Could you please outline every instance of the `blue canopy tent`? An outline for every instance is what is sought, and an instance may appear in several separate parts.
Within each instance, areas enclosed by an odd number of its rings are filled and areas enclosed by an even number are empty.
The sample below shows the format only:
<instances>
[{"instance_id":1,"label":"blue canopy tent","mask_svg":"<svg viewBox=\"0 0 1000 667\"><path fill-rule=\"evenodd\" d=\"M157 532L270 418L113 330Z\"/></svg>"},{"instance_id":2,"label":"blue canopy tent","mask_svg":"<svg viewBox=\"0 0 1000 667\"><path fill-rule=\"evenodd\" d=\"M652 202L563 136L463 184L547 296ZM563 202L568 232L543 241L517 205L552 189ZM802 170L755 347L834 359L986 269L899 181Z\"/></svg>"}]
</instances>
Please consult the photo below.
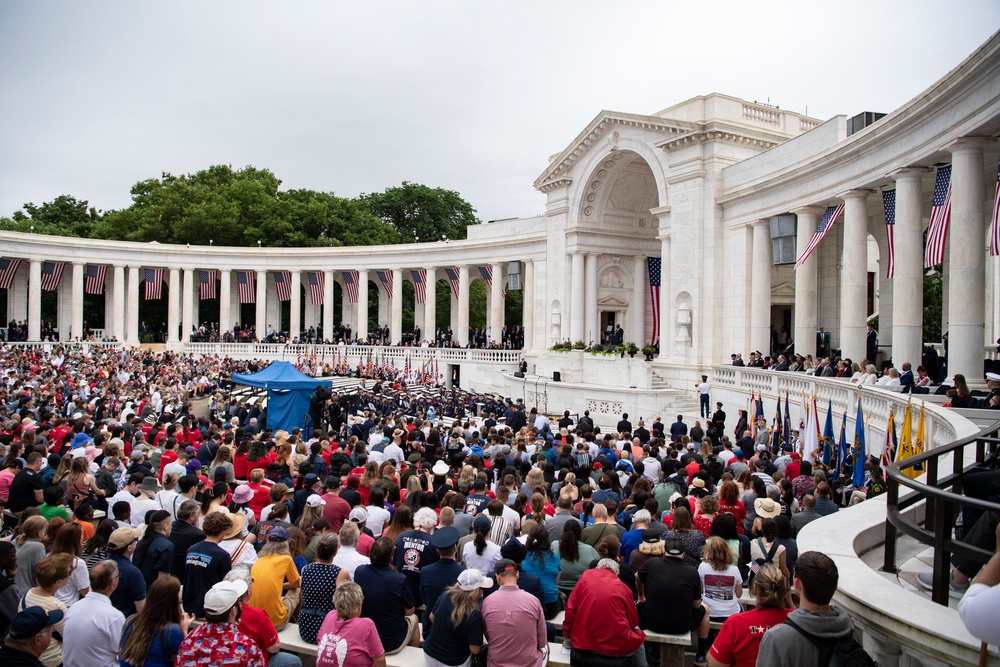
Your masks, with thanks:
<instances>
[{"instance_id":1,"label":"blue canopy tent","mask_svg":"<svg viewBox=\"0 0 1000 667\"><path fill-rule=\"evenodd\" d=\"M303 432L311 433L312 427L309 412L311 398L317 386L332 387L331 381L315 379L302 373L289 362L283 361L275 361L261 371L250 374L234 374L231 381L235 384L266 389L268 397L267 414L267 427L275 431L279 429L289 431L295 427L303 428Z\"/></svg>"}]
</instances>

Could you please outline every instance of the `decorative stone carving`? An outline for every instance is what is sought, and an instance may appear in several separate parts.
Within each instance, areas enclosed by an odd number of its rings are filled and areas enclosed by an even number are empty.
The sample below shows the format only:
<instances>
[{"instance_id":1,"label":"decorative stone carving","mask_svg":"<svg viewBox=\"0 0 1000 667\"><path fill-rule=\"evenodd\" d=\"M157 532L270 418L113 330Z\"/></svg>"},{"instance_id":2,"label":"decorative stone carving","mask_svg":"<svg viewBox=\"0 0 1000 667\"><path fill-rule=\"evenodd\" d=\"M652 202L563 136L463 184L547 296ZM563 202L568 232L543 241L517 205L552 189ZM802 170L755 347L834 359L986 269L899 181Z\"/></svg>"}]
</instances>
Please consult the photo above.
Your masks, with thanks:
<instances>
[{"instance_id":1,"label":"decorative stone carving","mask_svg":"<svg viewBox=\"0 0 1000 667\"><path fill-rule=\"evenodd\" d=\"M608 139L608 144L611 151L618 151L619 133L616 131L611 133L610 137Z\"/></svg>"},{"instance_id":2,"label":"decorative stone carving","mask_svg":"<svg viewBox=\"0 0 1000 667\"><path fill-rule=\"evenodd\" d=\"M612 401L597 399L587 399L587 408L592 414L615 415L620 415L623 411L623 404L619 401Z\"/></svg>"},{"instance_id":3,"label":"decorative stone carving","mask_svg":"<svg viewBox=\"0 0 1000 667\"><path fill-rule=\"evenodd\" d=\"M599 288L618 289L625 289L625 283L624 276L617 270L612 268L605 271L601 276L599 283Z\"/></svg>"}]
</instances>

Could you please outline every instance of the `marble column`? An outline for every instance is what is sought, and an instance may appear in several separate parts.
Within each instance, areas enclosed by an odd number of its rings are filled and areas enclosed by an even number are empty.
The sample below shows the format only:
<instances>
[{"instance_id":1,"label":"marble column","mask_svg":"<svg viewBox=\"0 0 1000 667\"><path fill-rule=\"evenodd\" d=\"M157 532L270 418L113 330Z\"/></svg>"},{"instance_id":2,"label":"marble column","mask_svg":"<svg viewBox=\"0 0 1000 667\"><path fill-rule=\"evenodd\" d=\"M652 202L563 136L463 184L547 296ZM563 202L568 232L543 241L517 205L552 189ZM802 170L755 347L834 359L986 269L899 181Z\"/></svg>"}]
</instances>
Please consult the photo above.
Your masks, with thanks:
<instances>
[{"instance_id":1,"label":"marble column","mask_svg":"<svg viewBox=\"0 0 1000 667\"><path fill-rule=\"evenodd\" d=\"M194 302L197 285L195 278L195 271L189 267L183 270L182 315L182 328L180 338L181 342L190 342L192 330L196 325Z\"/></svg>"},{"instance_id":2,"label":"marble column","mask_svg":"<svg viewBox=\"0 0 1000 667\"><path fill-rule=\"evenodd\" d=\"M20 266L15 275L11 286L8 290L7 296L8 308L7 312L8 316L8 323L11 318L20 322L27 320L28 284L28 279L29 267L28 263L22 261Z\"/></svg>"},{"instance_id":3,"label":"marble column","mask_svg":"<svg viewBox=\"0 0 1000 667\"><path fill-rule=\"evenodd\" d=\"M928 170L921 168L907 168L895 172L896 186L894 237L894 251L892 358L897 369L905 362L910 362L915 370L922 357L923 331L923 274L922 194L921 179Z\"/></svg>"},{"instance_id":4,"label":"marble column","mask_svg":"<svg viewBox=\"0 0 1000 667\"><path fill-rule=\"evenodd\" d=\"M38 260L31 260L29 264L28 297L28 341L39 341L41 338L41 274L42 262Z\"/></svg>"},{"instance_id":5,"label":"marble column","mask_svg":"<svg viewBox=\"0 0 1000 667\"><path fill-rule=\"evenodd\" d=\"M223 269L219 271L220 284L219 282L219 331L220 341L225 332L231 332L233 327L231 316L231 303L232 299L231 276L231 271L227 269Z\"/></svg>"},{"instance_id":6,"label":"marble column","mask_svg":"<svg viewBox=\"0 0 1000 667\"><path fill-rule=\"evenodd\" d=\"M141 342L139 338L139 302L140 280L140 266L130 265L128 269L127 301L126 306L126 333L123 341L130 346L138 346Z\"/></svg>"},{"instance_id":7,"label":"marble column","mask_svg":"<svg viewBox=\"0 0 1000 667\"><path fill-rule=\"evenodd\" d=\"M334 341L333 335L336 325L334 320L335 278L333 270L324 271L324 299L322 317L323 335L323 339ZM344 316L344 321L347 321L346 310Z\"/></svg>"},{"instance_id":8,"label":"marble column","mask_svg":"<svg viewBox=\"0 0 1000 667\"><path fill-rule=\"evenodd\" d=\"M437 276L436 267L426 267L425 291L424 320L422 338L428 340L432 345L435 341L436 323L436 296Z\"/></svg>"},{"instance_id":9,"label":"marble column","mask_svg":"<svg viewBox=\"0 0 1000 667\"><path fill-rule=\"evenodd\" d=\"M113 270L113 302L111 306L112 310L112 328L111 335L119 341L124 342L126 338L125 323L125 298L126 294L125 275L125 269L124 265L114 265Z\"/></svg>"},{"instance_id":10,"label":"marble column","mask_svg":"<svg viewBox=\"0 0 1000 667\"><path fill-rule=\"evenodd\" d=\"M72 263L71 294L72 305L71 308L71 315L70 338L80 338L82 341L84 334L83 328L84 312L84 276L85 270L84 263Z\"/></svg>"},{"instance_id":11,"label":"marble column","mask_svg":"<svg viewBox=\"0 0 1000 667\"><path fill-rule=\"evenodd\" d=\"M459 267L459 287L458 308L457 331L453 332L457 338L461 346L466 346L469 342L469 297L470 271L469 266L465 265Z\"/></svg>"},{"instance_id":12,"label":"marble column","mask_svg":"<svg viewBox=\"0 0 1000 667\"><path fill-rule=\"evenodd\" d=\"M817 279L819 254L815 249L808 259L794 270L795 282L794 329L795 351L804 357L815 352L815 342L818 329L818 298ZM824 209L818 206L807 206L791 210L797 216L796 239L796 257L801 256L815 232Z\"/></svg>"},{"instance_id":13,"label":"marble column","mask_svg":"<svg viewBox=\"0 0 1000 667\"><path fill-rule=\"evenodd\" d=\"M969 383L984 383L983 373L985 310L985 258L986 217L984 196L985 188L983 153L988 141L977 137L960 138L948 148L952 154L951 193L951 214L949 236L949 301L948 305L949 337L948 374L963 374Z\"/></svg>"},{"instance_id":14,"label":"marble column","mask_svg":"<svg viewBox=\"0 0 1000 667\"><path fill-rule=\"evenodd\" d=\"M769 220L757 220L752 223L753 236L752 251L753 258L751 286L751 337L750 344L753 351L759 350L766 355L770 355L771 293L771 278L773 262Z\"/></svg>"},{"instance_id":15,"label":"marble column","mask_svg":"<svg viewBox=\"0 0 1000 667\"><path fill-rule=\"evenodd\" d=\"M392 295L390 298L390 339L393 345L402 341L402 308L403 286L402 269L393 269L391 274L392 276Z\"/></svg>"},{"instance_id":16,"label":"marble column","mask_svg":"<svg viewBox=\"0 0 1000 667\"><path fill-rule=\"evenodd\" d=\"M368 279L368 269L358 269L358 291L357 318L354 336L363 339L367 338L369 330L368 325L369 316L368 307L368 292L369 288Z\"/></svg>"},{"instance_id":17,"label":"marble column","mask_svg":"<svg viewBox=\"0 0 1000 667\"><path fill-rule=\"evenodd\" d=\"M576 252L571 255L571 277L570 282L567 286L571 293L570 322L570 338L572 342L585 341L585 262L584 253Z\"/></svg>"},{"instance_id":18,"label":"marble column","mask_svg":"<svg viewBox=\"0 0 1000 667\"><path fill-rule=\"evenodd\" d=\"M55 323L61 341L70 340L71 336L72 302L72 283L71 276L66 276L66 270L64 266L64 274L56 290L57 313ZM71 275L71 268L69 272Z\"/></svg>"},{"instance_id":19,"label":"marble column","mask_svg":"<svg viewBox=\"0 0 1000 667\"><path fill-rule=\"evenodd\" d=\"M588 253L585 257L585 336L585 340L589 343L600 343L601 335L597 301L598 293L597 267L600 254Z\"/></svg>"},{"instance_id":20,"label":"marble column","mask_svg":"<svg viewBox=\"0 0 1000 667\"><path fill-rule=\"evenodd\" d=\"M859 362L866 356L867 308L867 217L867 200L873 191L860 189L850 191L841 195L845 202L843 217L843 241L840 306L840 334L841 356Z\"/></svg>"},{"instance_id":21,"label":"marble column","mask_svg":"<svg viewBox=\"0 0 1000 667\"><path fill-rule=\"evenodd\" d=\"M492 340L501 344L501 335L504 324L504 306L503 289L505 281L503 271L505 266L500 263L494 263L491 268L492 272L492 282L490 296L490 309L489 326Z\"/></svg>"},{"instance_id":22,"label":"marble column","mask_svg":"<svg viewBox=\"0 0 1000 667\"><path fill-rule=\"evenodd\" d=\"M616 327L620 324L625 332L623 342L633 342L640 347L650 342L646 338L646 304L648 280L648 270L643 256L636 256L634 260L632 294L629 309L631 317L631 322L616 322Z\"/></svg>"},{"instance_id":23,"label":"marble column","mask_svg":"<svg viewBox=\"0 0 1000 667\"><path fill-rule=\"evenodd\" d=\"M523 265L523 274L522 325L524 332L524 349L534 349L536 343L535 339L536 329L535 323L534 274L535 269L533 260L524 260Z\"/></svg>"},{"instance_id":24,"label":"marble column","mask_svg":"<svg viewBox=\"0 0 1000 667\"><path fill-rule=\"evenodd\" d=\"M169 276L168 293L167 344L175 344L179 342L178 336L180 323L180 268L169 268L168 273Z\"/></svg>"},{"instance_id":25,"label":"marble column","mask_svg":"<svg viewBox=\"0 0 1000 667\"><path fill-rule=\"evenodd\" d=\"M267 270L256 270L256 291L255 314L255 322L256 334L258 341L263 340L267 334Z\"/></svg>"},{"instance_id":26,"label":"marble column","mask_svg":"<svg viewBox=\"0 0 1000 667\"><path fill-rule=\"evenodd\" d=\"M290 301L289 339L292 340L299 336L301 329L301 271L294 270L290 272L290 289L291 287Z\"/></svg>"}]
</instances>

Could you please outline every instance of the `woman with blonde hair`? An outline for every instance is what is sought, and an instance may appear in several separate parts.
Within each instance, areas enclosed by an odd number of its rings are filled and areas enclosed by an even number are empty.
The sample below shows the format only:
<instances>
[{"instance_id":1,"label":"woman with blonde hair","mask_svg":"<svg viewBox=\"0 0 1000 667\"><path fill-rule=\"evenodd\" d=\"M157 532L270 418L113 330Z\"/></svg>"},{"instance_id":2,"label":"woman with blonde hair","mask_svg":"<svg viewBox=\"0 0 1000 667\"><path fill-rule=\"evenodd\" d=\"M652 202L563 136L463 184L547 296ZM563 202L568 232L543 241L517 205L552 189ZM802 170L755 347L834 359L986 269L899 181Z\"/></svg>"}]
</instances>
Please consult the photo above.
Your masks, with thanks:
<instances>
[{"instance_id":1,"label":"woman with blonde hair","mask_svg":"<svg viewBox=\"0 0 1000 667\"><path fill-rule=\"evenodd\" d=\"M103 496L107 493L97 486L94 477L89 471L89 464L86 457L73 457L70 466L70 471L66 477L66 487L68 500L74 510L80 504L87 502L91 495Z\"/></svg>"},{"instance_id":2,"label":"woman with blonde hair","mask_svg":"<svg viewBox=\"0 0 1000 667\"><path fill-rule=\"evenodd\" d=\"M559 496L568 496L573 503L577 502L579 499L579 491L576 485L577 478L575 473L571 472L567 472L564 477L562 485L559 488Z\"/></svg>"},{"instance_id":3,"label":"woman with blonde hair","mask_svg":"<svg viewBox=\"0 0 1000 667\"><path fill-rule=\"evenodd\" d=\"M728 617L715 639L709 653L710 665L727 667L732 666L756 665L760 641L768 629L784 622L793 609L786 606L790 596L788 584L778 567L769 563L762 566L757 573L751 590L756 602L756 608L748 611L734 614Z\"/></svg>"},{"instance_id":4,"label":"woman with blonde hair","mask_svg":"<svg viewBox=\"0 0 1000 667\"><path fill-rule=\"evenodd\" d=\"M734 555L730 546L723 538L714 536L707 539L702 555L702 561L698 567L698 573L702 583L702 601L708 608L712 622L723 622L730 616L741 611L739 599L742 594L742 576L737 566L733 564Z\"/></svg>"},{"instance_id":5,"label":"woman with blonde hair","mask_svg":"<svg viewBox=\"0 0 1000 667\"><path fill-rule=\"evenodd\" d=\"M430 631L423 648L427 667L469 667L472 655L478 655L483 644L482 622L479 602L482 597L482 589L493 587L493 580L482 575L477 569L467 569L460 574L456 583L447 588L439 597L429 617L432 622Z\"/></svg>"},{"instance_id":6,"label":"woman with blonde hair","mask_svg":"<svg viewBox=\"0 0 1000 667\"><path fill-rule=\"evenodd\" d=\"M55 597L69 608L79 600L90 592L89 570L85 561L82 557L82 530L79 523L74 522L64 524L59 530L52 543L52 548L49 555L65 553L72 557L72 567L71 574L65 585L55 592Z\"/></svg>"},{"instance_id":7,"label":"woman with blonde hair","mask_svg":"<svg viewBox=\"0 0 1000 667\"><path fill-rule=\"evenodd\" d=\"M342 667L346 665L362 665L376 667L386 667L385 651L373 619L360 617L364 596L361 586L349 581L336 586L333 598L334 609L326 615L317 634L317 642L320 646L316 658L316 667ZM337 651L342 645L346 647L346 654L338 655ZM346 640L341 644L340 639Z\"/></svg>"}]
</instances>

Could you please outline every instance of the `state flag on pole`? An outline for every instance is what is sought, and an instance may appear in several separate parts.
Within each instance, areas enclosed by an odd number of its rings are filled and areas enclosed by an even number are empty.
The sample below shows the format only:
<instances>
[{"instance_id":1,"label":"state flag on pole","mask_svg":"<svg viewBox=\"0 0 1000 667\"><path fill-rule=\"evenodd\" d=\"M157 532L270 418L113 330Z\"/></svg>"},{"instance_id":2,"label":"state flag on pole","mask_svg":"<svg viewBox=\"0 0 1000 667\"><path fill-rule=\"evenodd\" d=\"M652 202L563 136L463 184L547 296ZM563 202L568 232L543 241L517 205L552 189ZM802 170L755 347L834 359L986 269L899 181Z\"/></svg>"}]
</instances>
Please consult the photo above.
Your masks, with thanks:
<instances>
[{"instance_id":1,"label":"state flag on pole","mask_svg":"<svg viewBox=\"0 0 1000 667\"><path fill-rule=\"evenodd\" d=\"M951 197L951 166L947 165L937 168L936 181L932 203L930 222L927 235L927 243L925 254L924 268L930 268L943 262L950 217Z\"/></svg>"},{"instance_id":2,"label":"state flag on pole","mask_svg":"<svg viewBox=\"0 0 1000 667\"><path fill-rule=\"evenodd\" d=\"M804 461L808 461L814 465L816 461L816 456L820 449L819 420L815 397L811 404L811 409L807 409L807 413L805 430L800 441L801 455Z\"/></svg>"},{"instance_id":3,"label":"state flag on pole","mask_svg":"<svg viewBox=\"0 0 1000 667\"><path fill-rule=\"evenodd\" d=\"M882 192L887 235L887 271L886 276L888 280L894 278L894 235L895 211L896 189L888 190Z\"/></svg>"},{"instance_id":4,"label":"state flag on pole","mask_svg":"<svg viewBox=\"0 0 1000 667\"><path fill-rule=\"evenodd\" d=\"M817 228L803 252L796 262L795 267L796 269L806 261L835 223L844 210L844 205L829 206L824 213L817 227Z\"/></svg>"},{"instance_id":5,"label":"state flag on pole","mask_svg":"<svg viewBox=\"0 0 1000 667\"><path fill-rule=\"evenodd\" d=\"M458 269L452 268L445 268L445 271L447 279L452 288L454 295L456 299L460 298L459 290L460 284L459 278L460 274Z\"/></svg>"},{"instance_id":6,"label":"state flag on pole","mask_svg":"<svg viewBox=\"0 0 1000 667\"><path fill-rule=\"evenodd\" d=\"M107 267L106 265L96 265L88 264L85 268L85 275L84 292L90 294L103 294Z\"/></svg>"},{"instance_id":7,"label":"state flag on pole","mask_svg":"<svg viewBox=\"0 0 1000 667\"><path fill-rule=\"evenodd\" d=\"M426 300L426 270L422 269L418 270L412 270L411 274L413 281L415 293L415 302L418 304L424 304Z\"/></svg>"},{"instance_id":8,"label":"state flag on pole","mask_svg":"<svg viewBox=\"0 0 1000 667\"><path fill-rule=\"evenodd\" d=\"M290 301L292 287L290 273L289 271L274 271L273 273L279 302L280 301Z\"/></svg>"},{"instance_id":9,"label":"state flag on pole","mask_svg":"<svg viewBox=\"0 0 1000 667\"><path fill-rule=\"evenodd\" d=\"M885 439L885 444L880 459L883 472L883 479L888 479L888 467L895 459L898 447L898 443L893 409L890 407Z\"/></svg>"},{"instance_id":10,"label":"state flag on pole","mask_svg":"<svg viewBox=\"0 0 1000 667\"><path fill-rule=\"evenodd\" d=\"M64 262L43 262L41 273L41 290L54 291L58 289L61 279L64 267Z\"/></svg>"},{"instance_id":11,"label":"state flag on pole","mask_svg":"<svg viewBox=\"0 0 1000 667\"><path fill-rule=\"evenodd\" d=\"M662 259L658 257L647 257L647 265L650 289L652 324L651 344L656 346L659 342L660 334L660 313L659 309L662 266ZM639 332L641 337L644 332Z\"/></svg>"},{"instance_id":12,"label":"state flag on pole","mask_svg":"<svg viewBox=\"0 0 1000 667\"><path fill-rule=\"evenodd\" d=\"M989 240L989 251L991 256L1000 256L1000 166L998 166L998 174L995 192L994 207L990 229Z\"/></svg>"},{"instance_id":13,"label":"state flag on pole","mask_svg":"<svg viewBox=\"0 0 1000 667\"><path fill-rule=\"evenodd\" d=\"M256 303L256 277L254 272L248 271L237 271L236 274L239 291L240 304Z\"/></svg>"},{"instance_id":14,"label":"state flag on pole","mask_svg":"<svg viewBox=\"0 0 1000 667\"><path fill-rule=\"evenodd\" d=\"M359 278L357 271L342 271L342 278L344 282L350 303L354 304L358 302L359 296L358 282Z\"/></svg>"},{"instance_id":15,"label":"state flag on pole","mask_svg":"<svg viewBox=\"0 0 1000 667\"><path fill-rule=\"evenodd\" d=\"M199 295L201 300L209 299L213 299L217 298L216 280L217 274L217 270L199 270L198 274L199 288Z\"/></svg>"},{"instance_id":16,"label":"state flag on pole","mask_svg":"<svg viewBox=\"0 0 1000 667\"><path fill-rule=\"evenodd\" d=\"M310 296L312 305L322 305L324 302L324 290L325 288L323 275L319 272L307 272L307 279L310 290Z\"/></svg>"},{"instance_id":17,"label":"state flag on pole","mask_svg":"<svg viewBox=\"0 0 1000 667\"><path fill-rule=\"evenodd\" d=\"M8 259L0 258L0 288L5 289L10 289L14 278L20 264L20 260L14 259Z\"/></svg>"},{"instance_id":18,"label":"state flag on pole","mask_svg":"<svg viewBox=\"0 0 1000 667\"><path fill-rule=\"evenodd\" d=\"M385 290L388 297L391 299L393 294L393 272L391 271L376 270L376 274L379 281Z\"/></svg>"},{"instance_id":19,"label":"state flag on pole","mask_svg":"<svg viewBox=\"0 0 1000 667\"><path fill-rule=\"evenodd\" d=\"M867 460L866 443L865 423L860 394L857 403L856 423L853 455L852 484L855 489L859 489L865 487L865 464Z\"/></svg>"},{"instance_id":20,"label":"state flag on pole","mask_svg":"<svg viewBox=\"0 0 1000 667\"><path fill-rule=\"evenodd\" d=\"M157 300L162 298L162 289L164 274L164 269L160 268L144 268L144 296L146 300Z\"/></svg>"}]
</instances>

